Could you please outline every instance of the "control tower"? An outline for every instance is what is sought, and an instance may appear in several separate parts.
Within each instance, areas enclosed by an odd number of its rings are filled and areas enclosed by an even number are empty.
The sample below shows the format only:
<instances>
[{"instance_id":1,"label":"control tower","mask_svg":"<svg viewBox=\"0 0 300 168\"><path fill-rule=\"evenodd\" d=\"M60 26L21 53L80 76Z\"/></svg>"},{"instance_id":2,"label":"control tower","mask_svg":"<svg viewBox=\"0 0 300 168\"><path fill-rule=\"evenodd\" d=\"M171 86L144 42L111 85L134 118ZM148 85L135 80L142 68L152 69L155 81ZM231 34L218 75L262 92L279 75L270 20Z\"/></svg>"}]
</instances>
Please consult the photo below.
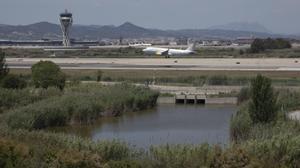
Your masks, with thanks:
<instances>
[{"instance_id":1,"label":"control tower","mask_svg":"<svg viewBox=\"0 0 300 168\"><path fill-rule=\"evenodd\" d=\"M67 47L71 45L69 33L73 22L72 13L69 13L66 9L65 12L60 14L61 30L62 28L63 36L63 44L66 48Z\"/></svg>"}]
</instances>

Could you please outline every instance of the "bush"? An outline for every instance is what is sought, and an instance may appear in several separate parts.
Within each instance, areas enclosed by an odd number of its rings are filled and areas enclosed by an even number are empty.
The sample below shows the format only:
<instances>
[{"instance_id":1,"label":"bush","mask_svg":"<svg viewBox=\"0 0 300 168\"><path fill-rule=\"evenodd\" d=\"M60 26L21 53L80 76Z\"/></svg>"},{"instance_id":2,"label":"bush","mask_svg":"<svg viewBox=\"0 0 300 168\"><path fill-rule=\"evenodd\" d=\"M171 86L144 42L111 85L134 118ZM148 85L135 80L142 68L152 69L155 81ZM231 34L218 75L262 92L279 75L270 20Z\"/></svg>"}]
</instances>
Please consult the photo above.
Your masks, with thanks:
<instances>
[{"instance_id":1,"label":"bush","mask_svg":"<svg viewBox=\"0 0 300 168\"><path fill-rule=\"evenodd\" d=\"M246 87L244 88L242 88L239 93L238 96L238 104L240 104L250 99L250 89Z\"/></svg>"},{"instance_id":2,"label":"bush","mask_svg":"<svg viewBox=\"0 0 300 168\"><path fill-rule=\"evenodd\" d=\"M106 166L108 167L106 168L143 168L145 167L145 163L139 162L140 161L130 160L123 160L121 161L109 161Z\"/></svg>"},{"instance_id":3,"label":"bush","mask_svg":"<svg viewBox=\"0 0 300 168\"><path fill-rule=\"evenodd\" d=\"M250 52L253 53L258 53L267 49L282 49L291 48L292 46L289 41L283 39L277 38L279 39L274 39L268 38L266 39L255 39L251 45Z\"/></svg>"},{"instance_id":4,"label":"bush","mask_svg":"<svg viewBox=\"0 0 300 168\"><path fill-rule=\"evenodd\" d=\"M296 110L300 107L300 92L298 91L297 91L286 89L279 91L278 100L278 105L283 111Z\"/></svg>"},{"instance_id":5,"label":"bush","mask_svg":"<svg viewBox=\"0 0 300 168\"><path fill-rule=\"evenodd\" d=\"M54 63L50 61L41 61L36 64L33 65L31 69L32 71L32 79L35 86L35 87L40 88L38 87L47 88L53 86L51 87L56 87L62 90L64 89L66 77L61 71L59 66Z\"/></svg>"},{"instance_id":6,"label":"bush","mask_svg":"<svg viewBox=\"0 0 300 168\"><path fill-rule=\"evenodd\" d=\"M129 158L131 154L130 149L126 143L118 141L119 140L114 140L112 141L102 141L97 143L96 148L97 151L101 152L101 155L103 159L107 161L112 160L120 160Z\"/></svg>"},{"instance_id":7,"label":"bush","mask_svg":"<svg viewBox=\"0 0 300 168\"><path fill-rule=\"evenodd\" d=\"M27 167L28 165L28 161L27 159L29 158L30 154L29 148L25 145L9 140L4 139L0 139L0 167L2 168L21 167Z\"/></svg>"},{"instance_id":8,"label":"bush","mask_svg":"<svg viewBox=\"0 0 300 168\"><path fill-rule=\"evenodd\" d=\"M21 89L25 88L27 84L25 80L20 76L10 74L10 75L5 76L2 80L1 84L3 88L12 89Z\"/></svg>"},{"instance_id":9,"label":"bush","mask_svg":"<svg viewBox=\"0 0 300 168\"><path fill-rule=\"evenodd\" d=\"M129 148L127 144L116 140L110 141L97 141L97 142L87 139L69 135L39 131L13 130L5 130L8 132L2 131L0 133L1 137L10 137L10 138L30 146L31 158L29 159L33 162L37 162L37 166L31 166L34 167L61 167L69 165L68 167L99 167L100 162L103 166L105 162L112 161L119 161L129 159L133 156L136 156L134 149ZM40 165L47 164L44 166Z\"/></svg>"},{"instance_id":10,"label":"bush","mask_svg":"<svg viewBox=\"0 0 300 168\"><path fill-rule=\"evenodd\" d=\"M247 112L247 108L244 104L242 108L231 118L230 125L230 136L232 140L232 141L237 143L248 139L252 126L252 122L248 110Z\"/></svg>"},{"instance_id":11,"label":"bush","mask_svg":"<svg viewBox=\"0 0 300 168\"><path fill-rule=\"evenodd\" d=\"M68 149L70 150L59 150L55 155L52 161L52 165L56 167L69 168L102 168L102 158L97 154L87 151L82 151L72 150Z\"/></svg>"},{"instance_id":12,"label":"bush","mask_svg":"<svg viewBox=\"0 0 300 168\"><path fill-rule=\"evenodd\" d=\"M211 148L208 144L204 144L202 145L197 146L185 145L169 145L157 147L151 147L150 150L150 158L153 158L152 163L152 167L165 168L165 167L180 168L187 167L185 168L202 167L209 167L209 166L213 159L213 153Z\"/></svg>"},{"instance_id":13,"label":"bush","mask_svg":"<svg viewBox=\"0 0 300 168\"><path fill-rule=\"evenodd\" d=\"M271 164L273 168L274 167L299 167L300 163L300 137L298 133L298 135L288 136L283 135L283 136L280 135L272 137L271 139L267 139L258 141L256 140L252 140L247 142L242 145L246 150L249 154L249 155L253 157L256 156L255 163L261 167L270 167Z\"/></svg>"},{"instance_id":14,"label":"bush","mask_svg":"<svg viewBox=\"0 0 300 168\"><path fill-rule=\"evenodd\" d=\"M99 82L102 80L103 72L100 70L98 70L97 73L97 79L96 77L98 83Z\"/></svg>"},{"instance_id":15,"label":"bush","mask_svg":"<svg viewBox=\"0 0 300 168\"><path fill-rule=\"evenodd\" d=\"M234 146L224 151L221 150L223 149L217 148L214 149L215 154L210 166L212 168L218 168L222 167L227 168L234 168L251 167L251 159L247 151L244 149L238 146Z\"/></svg>"},{"instance_id":16,"label":"bush","mask_svg":"<svg viewBox=\"0 0 300 168\"><path fill-rule=\"evenodd\" d=\"M211 85L228 85L228 80L227 76L213 76L208 79L208 84Z\"/></svg>"},{"instance_id":17,"label":"bush","mask_svg":"<svg viewBox=\"0 0 300 168\"><path fill-rule=\"evenodd\" d=\"M239 53L240 55L244 55L245 53L245 51L241 49L240 48Z\"/></svg>"},{"instance_id":18,"label":"bush","mask_svg":"<svg viewBox=\"0 0 300 168\"><path fill-rule=\"evenodd\" d=\"M277 103L277 98L271 85L271 81L269 78L258 75L251 83L251 100L249 104L249 113L251 118L254 123L263 122L268 122L272 121L276 118L277 114L277 106L276 101Z\"/></svg>"},{"instance_id":19,"label":"bush","mask_svg":"<svg viewBox=\"0 0 300 168\"><path fill-rule=\"evenodd\" d=\"M71 122L86 123L90 121L90 118L96 119L96 117L100 116L102 107L96 107L96 105L91 102L85 97L81 97L81 95L77 95L75 96L64 96L60 98L59 97L55 97L38 102L15 110L10 114L7 122L9 126L13 128L36 129L40 129L49 127L54 126L64 126Z\"/></svg>"},{"instance_id":20,"label":"bush","mask_svg":"<svg viewBox=\"0 0 300 168\"><path fill-rule=\"evenodd\" d=\"M0 98L1 96L0 103L0 112L3 112L4 110L8 110L12 108L16 108L18 107L27 105L41 100L46 99L50 97L57 96L59 96L63 93L59 90L54 88L42 89L37 89L33 90L29 88L25 89L17 90L6 89L0 88Z\"/></svg>"},{"instance_id":21,"label":"bush","mask_svg":"<svg viewBox=\"0 0 300 168\"><path fill-rule=\"evenodd\" d=\"M251 53L258 53L265 50L264 41L261 39L255 39L251 45L250 50Z\"/></svg>"},{"instance_id":22,"label":"bush","mask_svg":"<svg viewBox=\"0 0 300 168\"><path fill-rule=\"evenodd\" d=\"M1 48L0 50L0 81L8 74L9 70L6 63L5 58L5 53L1 51L3 50Z\"/></svg>"}]
</instances>

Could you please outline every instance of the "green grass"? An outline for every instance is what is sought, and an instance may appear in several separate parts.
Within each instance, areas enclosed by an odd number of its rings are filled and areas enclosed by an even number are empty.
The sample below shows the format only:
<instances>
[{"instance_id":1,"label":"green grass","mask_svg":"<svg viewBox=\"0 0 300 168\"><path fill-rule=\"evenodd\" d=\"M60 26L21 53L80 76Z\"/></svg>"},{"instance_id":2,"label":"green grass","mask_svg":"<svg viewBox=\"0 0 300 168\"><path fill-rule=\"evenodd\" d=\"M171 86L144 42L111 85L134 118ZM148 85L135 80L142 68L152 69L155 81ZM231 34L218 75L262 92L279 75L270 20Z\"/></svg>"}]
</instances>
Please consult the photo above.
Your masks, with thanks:
<instances>
[{"instance_id":1,"label":"green grass","mask_svg":"<svg viewBox=\"0 0 300 168\"><path fill-rule=\"evenodd\" d=\"M188 56L186 57L191 58L272 58L300 58L300 48L285 49L269 50L256 54L250 54L246 52L246 49L225 48L208 47L204 48L200 48L196 50L197 54ZM94 49L79 51L59 51L55 52L56 57L73 58L77 57L88 58L148 58L157 58L157 56L149 56L144 54L141 49L134 48L130 47L124 48L110 48ZM2 49L6 52L7 57L12 57L23 58L25 57L30 58L52 57L53 53L49 51L45 51L42 49L15 49L10 48L6 49ZM240 50L244 50L244 54L240 54Z\"/></svg>"},{"instance_id":2,"label":"green grass","mask_svg":"<svg viewBox=\"0 0 300 168\"><path fill-rule=\"evenodd\" d=\"M268 71L264 72L238 71L188 71L180 70L172 71L156 70L158 71L150 70L143 70L139 71L133 70L101 70L102 74L102 81L114 81L142 83L143 84L148 81L151 82L155 81L156 84L167 85L192 86L215 85L224 85L233 86L231 85L243 86L248 85L250 80L258 74L261 74L270 78L275 86L298 86L300 83L299 72L272 72ZM62 70L67 76L67 80L72 81L97 81L97 74L98 70ZM11 69L11 74L21 74L28 79L30 79L31 71L27 69Z\"/></svg>"},{"instance_id":3,"label":"green grass","mask_svg":"<svg viewBox=\"0 0 300 168\"><path fill-rule=\"evenodd\" d=\"M113 167L117 166L124 167L172 168L186 168L209 167L257 167L268 168L271 164L273 168L290 167L298 167L299 161L300 135L288 136L275 136L269 139L259 140L250 140L240 144L236 144L225 147L215 146L206 144L198 145L170 145L151 147L147 152L132 148L122 142L116 141L105 141L95 142L77 137L60 134L48 133L41 131L11 130L1 130L0 147L0 156L6 156L1 158L0 163L7 165L11 163L25 167L50 167L54 165L58 167Z\"/></svg>"},{"instance_id":4,"label":"green grass","mask_svg":"<svg viewBox=\"0 0 300 168\"><path fill-rule=\"evenodd\" d=\"M1 96L0 103L0 113L17 107L28 105L35 102L45 99L55 96L59 96L63 94L62 93L59 89L52 88L46 89L40 89L28 88L20 90L6 89L0 88L0 98Z\"/></svg>"},{"instance_id":5,"label":"green grass","mask_svg":"<svg viewBox=\"0 0 300 168\"><path fill-rule=\"evenodd\" d=\"M22 128L31 130L57 126L63 126L74 123L77 124L89 124L103 116L117 116L127 112L141 111L142 110L154 107L156 105L156 101L159 94L158 93L147 88L133 86L126 84L118 84L120 85L108 86L100 86L92 85L70 88L61 96L57 96L30 104L13 110L7 115L7 123L12 128Z\"/></svg>"}]
</instances>

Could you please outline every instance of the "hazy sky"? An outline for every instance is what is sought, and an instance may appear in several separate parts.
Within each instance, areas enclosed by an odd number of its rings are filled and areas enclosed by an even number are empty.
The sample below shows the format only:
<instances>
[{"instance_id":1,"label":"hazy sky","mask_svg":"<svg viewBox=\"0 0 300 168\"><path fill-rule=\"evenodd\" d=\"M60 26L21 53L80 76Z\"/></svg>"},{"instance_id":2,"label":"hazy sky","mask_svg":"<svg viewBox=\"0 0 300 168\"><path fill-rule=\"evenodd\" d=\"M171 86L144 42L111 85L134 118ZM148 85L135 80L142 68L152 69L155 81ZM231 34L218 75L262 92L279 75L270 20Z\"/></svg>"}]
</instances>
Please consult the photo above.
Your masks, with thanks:
<instances>
[{"instance_id":1,"label":"hazy sky","mask_svg":"<svg viewBox=\"0 0 300 168\"><path fill-rule=\"evenodd\" d=\"M74 24L81 24L105 25L109 24L118 25L128 21L138 25L150 28L175 29L188 28L206 28L214 25L225 24L231 22L258 22L262 24L272 31L278 33L284 33L289 34L296 33L300 33L300 0L0 0L0 23L5 24L26 24L44 21L58 23L58 14L66 8L74 14Z\"/></svg>"}]
</instances>

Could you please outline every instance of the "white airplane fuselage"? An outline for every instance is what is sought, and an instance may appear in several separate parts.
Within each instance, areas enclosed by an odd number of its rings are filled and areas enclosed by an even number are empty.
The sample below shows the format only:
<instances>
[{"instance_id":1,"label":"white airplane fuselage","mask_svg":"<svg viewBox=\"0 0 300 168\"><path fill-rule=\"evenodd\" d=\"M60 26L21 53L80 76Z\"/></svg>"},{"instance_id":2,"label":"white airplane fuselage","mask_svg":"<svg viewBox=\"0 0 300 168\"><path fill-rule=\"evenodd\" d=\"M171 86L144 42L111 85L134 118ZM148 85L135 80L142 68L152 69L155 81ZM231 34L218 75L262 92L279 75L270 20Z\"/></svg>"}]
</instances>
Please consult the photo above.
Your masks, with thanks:
<instances>
[{"instance_id":1,"label":"white airplane fuselage","mask_svg":"<svg viewBox=\"0 0 300 168\"><path fill-rule=\"evenodd\" d=\"M176 49L161 48L153 47L148 47L142 51L145 52L143 53L150 55L158 55L173 56L177 56L190 55L196 53L193 50L189 49L184 50Z\"/></svg>"},{"instance_id":2,"label":"white airplane fuselage","mask_svg":"<svg viewBox=\"0 0 300 168\"><path fill-rule=\"evenodd\" d=\"M130 47L148 47L152 46L152 44L144 43L137 43L135 44L129 44Z\"/></svg>"}]
</instances>

